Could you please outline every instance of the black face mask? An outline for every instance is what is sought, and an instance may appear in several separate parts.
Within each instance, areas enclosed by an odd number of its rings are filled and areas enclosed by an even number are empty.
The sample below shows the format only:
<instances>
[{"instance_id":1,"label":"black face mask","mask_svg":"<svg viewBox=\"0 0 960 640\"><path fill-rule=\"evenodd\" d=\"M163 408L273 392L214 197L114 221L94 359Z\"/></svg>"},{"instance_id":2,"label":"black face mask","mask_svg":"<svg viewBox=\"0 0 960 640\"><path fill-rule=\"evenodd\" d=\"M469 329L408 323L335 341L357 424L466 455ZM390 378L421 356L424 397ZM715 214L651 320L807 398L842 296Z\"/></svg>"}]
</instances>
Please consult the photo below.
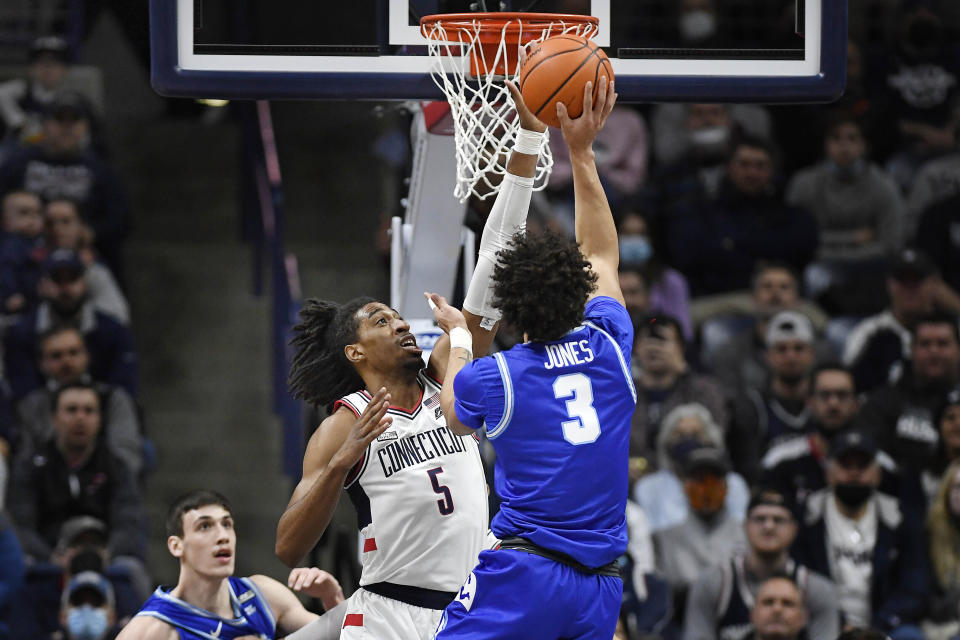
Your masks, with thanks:
<instances>
[{"instance_id":1,"label":"black face mask","mask_svg":"<svg viewBox=\"0 0 960 640\"><path fill-rule=\"evenodd\" d=\"M872 495L874 490L872 486L856 483L840 483L833 487L834 494L837 500L850 509L855 509L861 507Z\"/></svg>"}]
</instances>

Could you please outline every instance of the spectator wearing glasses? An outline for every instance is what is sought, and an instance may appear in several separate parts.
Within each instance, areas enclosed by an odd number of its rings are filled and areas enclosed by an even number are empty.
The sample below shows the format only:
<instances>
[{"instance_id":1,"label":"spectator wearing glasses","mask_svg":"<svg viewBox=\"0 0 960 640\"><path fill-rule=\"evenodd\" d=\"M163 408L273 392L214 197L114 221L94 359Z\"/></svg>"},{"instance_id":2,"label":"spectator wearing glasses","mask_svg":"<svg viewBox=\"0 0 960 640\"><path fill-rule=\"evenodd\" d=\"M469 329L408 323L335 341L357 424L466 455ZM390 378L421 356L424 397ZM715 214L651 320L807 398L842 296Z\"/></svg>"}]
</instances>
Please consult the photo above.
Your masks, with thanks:
<instances>
[{"instance_id":1,"label":"spectator wearing glasses","mask_svg":"<svg viewBox=\"0 0 960 640\"><path fill-rule=\"evenodd\" d=\"M809 376L814 364L814 333L812 324L804 315L793 311L783 311L774 316L767 325L766 338L766 358L771 374L768 388L761 391L750 389L743 390L734 401L733 416L727 442L735 469L752 484L760 477L762 458L770 447L794 438L805 437L810 429L808 401Z\"/></svg>"},{"instance_id":2,"label":"spectator wearing glasses","mask_svg":"<svg viewBox=\"0 0 960 640\"><path fill-rule=\"evenodd\" d=\"M5 340L5 357L6 369L15 397L20 398L44 383L37 365L37 338L53 327L62 324L75 327L82 333L90 353L90 373L94 380L121 386L135 397L138 385L136 359L131 331L111 316L98 309L89 298L85 267L75 252L68 250L58 250L51 253L45 264L45 275L41 282L41 303L33 310L25 314L8 330Z\"/></svg>"},{"instance_id":3,"label":"spectator wearing glasses","mask_svg":"<svg viewBox=\"0 0 960 640\"><path fill-rule=\"evenodd\" d=\"M797 526L790 494L771 488L758 488L751 497L744 528L747 545L744 550L736 550L726 562L710 570L694 583L686 606L683 640L713 640L745 637L754 628L750 612L761 605L760 592L766 581L776 576L787 577L798 586L803 605L809 613L808 636L812 638L835 638L839 630L839 614L836 604L836 589L830 581L793 561L789 556L789 549L797 534Z\"/></svg>"}]
</instances>

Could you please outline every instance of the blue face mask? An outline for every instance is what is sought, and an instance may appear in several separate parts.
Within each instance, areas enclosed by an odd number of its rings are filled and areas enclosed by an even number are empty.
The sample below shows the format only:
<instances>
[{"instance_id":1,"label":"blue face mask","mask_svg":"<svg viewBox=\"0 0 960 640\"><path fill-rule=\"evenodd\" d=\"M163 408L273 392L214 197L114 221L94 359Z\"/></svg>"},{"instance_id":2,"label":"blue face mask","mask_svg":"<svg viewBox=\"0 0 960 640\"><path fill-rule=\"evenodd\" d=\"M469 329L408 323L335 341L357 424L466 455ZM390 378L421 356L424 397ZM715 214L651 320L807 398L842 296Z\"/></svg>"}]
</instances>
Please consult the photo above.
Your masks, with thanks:
<instances>
[{"instance_id":1,"label":"blue face mask","mask_svg":"<svg viewBox=\"0 0 960 640\"><path fill-rule=\"evenodd\" d=\"M864 171L866 167L866 163L863 158L859 158L852 163L846 166L840 166L832 160L827 160L830 173L837 179L843 181L850 181L859 177Z\"/></svg>"},{"instance_id":2,"label":"blue face mask","mask_svg":"<svg viewBox=\"0 0 960 640\"><path fill-rule=\"evenodd\" d=\"M629 235L619 238L619 248L621 264L627 267L634 267L641 266L647 263L652 256L653 250L648 238L641 235Z\"/></svg>"},{"instance_id":3,"label":"blue face mask","mask_svg":"<svg viewBox=\"0 0 960 640\"><path fill-rule=\"evenodd\" d=\"M68 609L67 618L67 629L69 636L72 640L102 640L106 635L108 628L108 616L106 610L86 604L78 607L72 607Z\"/></svg>"}]
</instances>

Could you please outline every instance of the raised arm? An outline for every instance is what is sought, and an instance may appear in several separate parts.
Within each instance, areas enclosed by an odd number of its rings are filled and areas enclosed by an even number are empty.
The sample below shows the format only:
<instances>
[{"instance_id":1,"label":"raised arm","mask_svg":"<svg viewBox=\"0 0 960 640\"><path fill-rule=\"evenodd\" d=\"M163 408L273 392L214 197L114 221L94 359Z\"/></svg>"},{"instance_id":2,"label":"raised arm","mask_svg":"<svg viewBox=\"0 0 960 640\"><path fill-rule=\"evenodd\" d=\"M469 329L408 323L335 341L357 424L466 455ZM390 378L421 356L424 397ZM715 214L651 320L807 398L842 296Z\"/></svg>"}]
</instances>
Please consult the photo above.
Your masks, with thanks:
<instances>
[{"instance_id":1,"label":"raised arm","mask_svg":"<svg viewBox=\"0 0 960 640\"><path fill-rule=\"evenodd\" d=\"M321 424L308 442L304 458L302 479L297 486L278 524L275 551L279 559L289 567L294 567L317 542L331 520L347 475L364 454L369 444L389 427L392 421L386 414L390 397L382 387L374 396L358 419L347 408L341 408Z\"/></svg>"},{"instance_id":2,"label":"raised arm","mask_svg":"<svg viewBox=\"0 0 960 640\"><path fill-rule=\"evenodd\" d=\"M598 277L597 287L590 297L608 296L624 303L618 280L619 251L618 238L611 211L597 171L592 143L605 123L616 101L613 81L608 86L606 77L601 77L596 104L592 99L592 83L587 83L584 89L583 112L580 117L570 120L563 102L558 103L557 109L563 135L569 148L573 175L575 199L575 233L582 253L591 262L592 268Z\"/></svg>"},{"instance_id":3,"label":"raised arm","mask_svg":"<svg viewBox=\"0 0 960 640\"><path fill-rule=\"evenodd\" d=\"M515 84L508 81L507 85L512 94L520 124L517 138L507 163L507 171L485 224L481 238L477 263L464 299L463 314L473 339L473 353L477 358L486 355L498 329L500 313L492 304L492 274L498 261L497 253L508 245L513 236L525 230L538 159L545 137L546 125L536 118L526 106ZM449 338L445 335L438 340L431 355L431 372L439 379L446 379L446 367L449 355Z\"/></svg>"}]
</instances>

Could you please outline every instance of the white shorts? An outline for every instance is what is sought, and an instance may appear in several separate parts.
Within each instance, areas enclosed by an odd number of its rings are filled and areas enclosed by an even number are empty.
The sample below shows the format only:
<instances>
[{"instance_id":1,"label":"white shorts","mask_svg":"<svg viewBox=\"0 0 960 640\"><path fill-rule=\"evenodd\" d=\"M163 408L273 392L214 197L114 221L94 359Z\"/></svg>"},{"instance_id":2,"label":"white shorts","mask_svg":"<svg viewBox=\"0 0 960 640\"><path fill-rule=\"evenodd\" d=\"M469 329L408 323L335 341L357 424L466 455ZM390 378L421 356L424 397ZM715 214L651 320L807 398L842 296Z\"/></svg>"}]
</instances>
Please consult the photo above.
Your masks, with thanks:
<instances>
[{"instance_id":1,"label":"white shorts","mask_svg":"<svg viewBox=\"0 0 960 640\"><path fill-rule=\"evenodd\" d=\"M375 594L360 588L348 599L346 612L340 635L341 640L432 640L443 611L415 606Z\"/></svg>"}]
</instances>

